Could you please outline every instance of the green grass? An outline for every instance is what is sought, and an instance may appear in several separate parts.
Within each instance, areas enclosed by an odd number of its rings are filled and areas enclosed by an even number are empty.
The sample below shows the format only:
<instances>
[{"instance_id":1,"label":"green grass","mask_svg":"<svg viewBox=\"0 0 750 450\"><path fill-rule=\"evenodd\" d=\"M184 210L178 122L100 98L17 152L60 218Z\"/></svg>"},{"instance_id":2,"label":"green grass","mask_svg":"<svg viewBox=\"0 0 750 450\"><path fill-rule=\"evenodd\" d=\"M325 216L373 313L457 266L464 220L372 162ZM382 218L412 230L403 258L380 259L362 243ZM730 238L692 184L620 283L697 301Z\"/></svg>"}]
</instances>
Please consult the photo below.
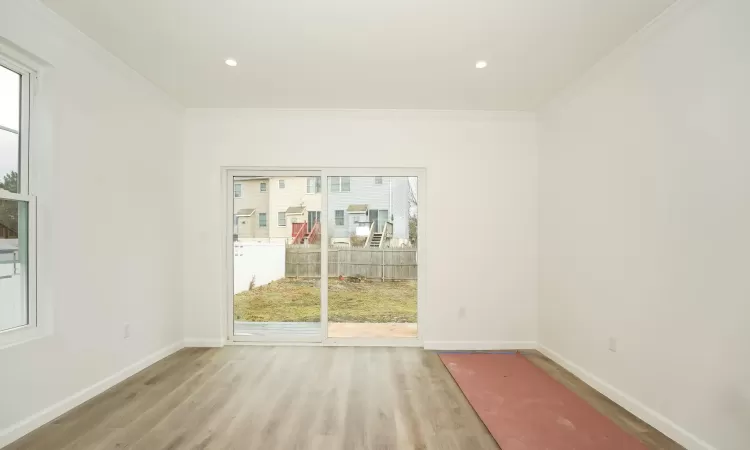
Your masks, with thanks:
<instances>
[{"instance_id":1,"label":"green grass","mask_svg":"<svg viewBox=\"0 0 750 450\"><path fill-rule=\"evenodd\" d=\"M417 291L416 282L343 281L329 279L329 322L379 323L416 323ZM236 294L234 298L235 320L262 322L315 322L320 320L320 290L315 281L308 280L280 279L269 284Z\"/></svg>"}]
</instances>

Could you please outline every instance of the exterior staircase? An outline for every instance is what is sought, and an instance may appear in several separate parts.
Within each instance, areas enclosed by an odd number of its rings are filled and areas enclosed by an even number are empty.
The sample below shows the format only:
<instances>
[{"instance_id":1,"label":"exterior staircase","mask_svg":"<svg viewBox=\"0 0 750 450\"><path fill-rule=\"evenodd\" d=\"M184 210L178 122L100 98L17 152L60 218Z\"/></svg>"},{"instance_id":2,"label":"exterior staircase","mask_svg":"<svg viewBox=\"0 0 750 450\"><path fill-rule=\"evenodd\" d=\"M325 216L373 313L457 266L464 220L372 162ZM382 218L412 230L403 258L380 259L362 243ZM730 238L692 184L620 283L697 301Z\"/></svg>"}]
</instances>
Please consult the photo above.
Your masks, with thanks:
<instances>
[{"instance_id":1,"label":"exterior staircase","mask_svg":"<svg viewBox=\"0 0 750 450\"><path fill-rule=\"evenodd\" d=\"M307 222L305 222L305 225L299 229L292 242L294 244L319 244L321 235L320 232L320 223L316 221L312 228L308 233L307 228Z\"/></svg>"},{"instance_id":2,"label":"exterior staircase","mask_svg":"<svg viewBox=\"0 0 750 450\"><path fill-rule=\"evenodd\" d=\"M385 248L390 246L390 242L393 236L393 224L390 220L384 223L382 232L377 232L377 223L373 222L370 228L370 233L365 243L365 247L374 248Z\"/></svg>"}]
</instances>

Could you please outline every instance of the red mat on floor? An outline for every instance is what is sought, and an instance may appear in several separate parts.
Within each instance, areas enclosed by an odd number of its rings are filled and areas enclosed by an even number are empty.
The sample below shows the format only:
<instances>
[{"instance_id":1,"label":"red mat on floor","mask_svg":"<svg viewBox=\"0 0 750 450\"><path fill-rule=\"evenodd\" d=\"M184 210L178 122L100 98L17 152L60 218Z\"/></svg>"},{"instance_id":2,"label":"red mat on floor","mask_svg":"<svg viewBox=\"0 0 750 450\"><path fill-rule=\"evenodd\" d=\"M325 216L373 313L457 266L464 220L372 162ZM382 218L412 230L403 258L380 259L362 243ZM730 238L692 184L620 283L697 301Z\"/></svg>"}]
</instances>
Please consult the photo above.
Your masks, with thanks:
<instances>
[{"instance_id":1,"label":"red mat on floor","mask_svg":"<svg viewBox=\"0 0 750 450\"><path fill-rule=\"evenodd\" d=\"M441 359L475 410L503 450L589 450L641 450L646 448L639 440L624 431L564 386L556 381L521 355L497 354L440 354Z\"/></svg>"}]
</instances>

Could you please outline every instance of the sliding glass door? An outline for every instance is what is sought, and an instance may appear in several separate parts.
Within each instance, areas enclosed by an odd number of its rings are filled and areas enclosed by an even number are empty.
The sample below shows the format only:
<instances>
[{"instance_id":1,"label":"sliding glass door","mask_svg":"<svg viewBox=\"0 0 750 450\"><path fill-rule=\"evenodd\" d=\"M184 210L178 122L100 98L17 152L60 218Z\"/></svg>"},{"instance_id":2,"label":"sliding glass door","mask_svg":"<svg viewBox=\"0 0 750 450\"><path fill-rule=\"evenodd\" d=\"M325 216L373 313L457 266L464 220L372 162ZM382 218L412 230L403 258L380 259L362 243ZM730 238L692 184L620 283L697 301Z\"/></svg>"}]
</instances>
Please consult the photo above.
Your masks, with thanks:
<instances>
[{"instance_id":1,"label":"sliding glass door","mask_svg":"<svg viewBox=\"0 0 750 450\"><path fill-rule=\"evenodd\" d=\"M231 256L232 278L231 329L230 339L237 341L269 341L321 342L324 337L321 321L322 199L320 171L297 172L293 171L230 171L228 179L231 208Z\"/></svg>"},{"instance_id":2,"label":"sliding glass door","mask_svg":"<svg viewBox=\"0 0 750 450\"><path fill-rule=\"evenodd\" d=\"M229 339L235 341L357 343L410 342L419 343L418 308L420 210L418 206L419 175L407 170L343 169L322 169L310 171L229 170L226 177L227 215L227 246L229 274Z\"/></svg>"}]
</instances>

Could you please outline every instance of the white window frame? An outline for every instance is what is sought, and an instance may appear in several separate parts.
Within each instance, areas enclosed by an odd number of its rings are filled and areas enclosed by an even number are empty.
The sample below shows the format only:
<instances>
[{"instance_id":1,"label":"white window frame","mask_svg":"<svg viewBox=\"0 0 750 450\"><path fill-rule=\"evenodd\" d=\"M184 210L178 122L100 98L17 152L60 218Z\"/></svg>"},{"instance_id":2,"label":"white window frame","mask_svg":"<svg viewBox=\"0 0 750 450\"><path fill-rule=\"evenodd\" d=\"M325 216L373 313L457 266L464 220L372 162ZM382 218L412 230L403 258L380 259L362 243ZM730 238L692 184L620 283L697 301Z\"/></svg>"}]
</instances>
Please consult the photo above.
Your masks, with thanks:
<instances>
[{"instance_id":1,"label":"white window frame","mask_svg":"<svg viewBox=\"0 0 750 450\"><path fill-rule=\"evenodd\" d=\"M383 177L374 177L374 184L377 185L382 185L383 183Z\"/></svg>"},{"instance_id":2,"label":"white window frame","mask_svg":"<svg viewBox=\"0 0 750 450\"><path fill-rule=\"evenodd\" d=\"M18 194L0 190L0 199L12 200L27 203L28 207L27 253L26 282L22 289L27 302L27 324L17 327L0 331L0 349L19 344L47 335L52 331L52 312L51 305L40 305L37 295L37 227L36 201L30 181L29 159L31 130L30 124L35 116L33 101L42 66L39 62L30 58L24 53L0 40L0 65L21 75L21 112L19 124L19 145Z\"/></svg>"},{"instance_id":3,"label":"white window frame","mask_svg":"<svg viewBox=\"0 0 750 450\"><path fill-rule=\"evenodd\" d=\"M234 198L242 198L242 194L243 190L242 187L242 183L234 183L234 187L233 185L234 191L233 190L234 196ZM239 193L236 188L239 186Z\"/></svg>"},{"instance_id":4,"label":"white window frame","mask_svg":"<svg viewBox=\"0 0 750 450\"><path fill-rule=\"evenodd\" d=\"M263 213L259 212L258 215L258 227L261 228L268 228L268 217L267 213ZM262 223L260 219L263 217L265 218L265 224Z\"/></svg>"},{"instance_id":5,"label":"white window frame","mask_svg":"<svg viewBox=\"0 0 750 450\"><path fill-rule=\"evenodd\" d=\"M329 177L331 181L330 184L330 192L334 192L339 193L345 192L346 193L351 192L351 176L337 176L335 177ZM345 190L343 188L344 184L343 182L345 178L349 180L349 189ZM334 189L334 178L337 182L336 187L338 188Z\"/></svg>"},{"instance_id":6,"label":"white window frame","mask_svg":"<svg viewBox=\"0 0 750 450\"><path fill-rule=\"evenodd\" d=\"M306 194L308 195L312 195L321 193L322 189L321 187L322 183L321 178L323 177L309 176L308 176L306 180ZM313 192L310 192L310 179L315 179L315 180Z\"/></svg>"},{"instance_id":7,"label":"white window frame","mask_svg":"<svg viewBox=\"0 0 750 450\"><path fill-rule=\"evenodd\" d=\"M261 181L260 184L260 188L259 188L261 193L264 193L268 191L268 186L267 182Z\"/></svg>"},{"instance_id":8,"label":"white window frame","mask_svg":"<svg viewBox=\"0 0 750 450\"><path fill-rule=\"evenodd\" d=\"M278 179L278 185L279 189L285 189L285 181L284 179L280 179L279 181Z\"/></svg>"},{"instance_id":9,"label":"white window frame","mask_svg":"<svg viewBox=\"0 0 750 450\"><path fill-rule=\"evenodd\" d=\"M277 226L280 227L286 227L286 212L284 211L279 211L277 214L277 222L278 222ZM279 215L283 214L283 221L279 219L282 217Z\"/></svg>"},{"instance_id":10,"label":"white window frame","mask_svg":"<svg viewBox=\"0 0 750 450\"><path fill-rule=\"evenodd\" d=\"M346 224L346 217L345 210L334 210L334 225L337 227L344 227ZM339 224L336 222L338 218L337 213L339 212L343 213L341 215L342 222L343 223Z\"/></svg>"}]
</instances>

